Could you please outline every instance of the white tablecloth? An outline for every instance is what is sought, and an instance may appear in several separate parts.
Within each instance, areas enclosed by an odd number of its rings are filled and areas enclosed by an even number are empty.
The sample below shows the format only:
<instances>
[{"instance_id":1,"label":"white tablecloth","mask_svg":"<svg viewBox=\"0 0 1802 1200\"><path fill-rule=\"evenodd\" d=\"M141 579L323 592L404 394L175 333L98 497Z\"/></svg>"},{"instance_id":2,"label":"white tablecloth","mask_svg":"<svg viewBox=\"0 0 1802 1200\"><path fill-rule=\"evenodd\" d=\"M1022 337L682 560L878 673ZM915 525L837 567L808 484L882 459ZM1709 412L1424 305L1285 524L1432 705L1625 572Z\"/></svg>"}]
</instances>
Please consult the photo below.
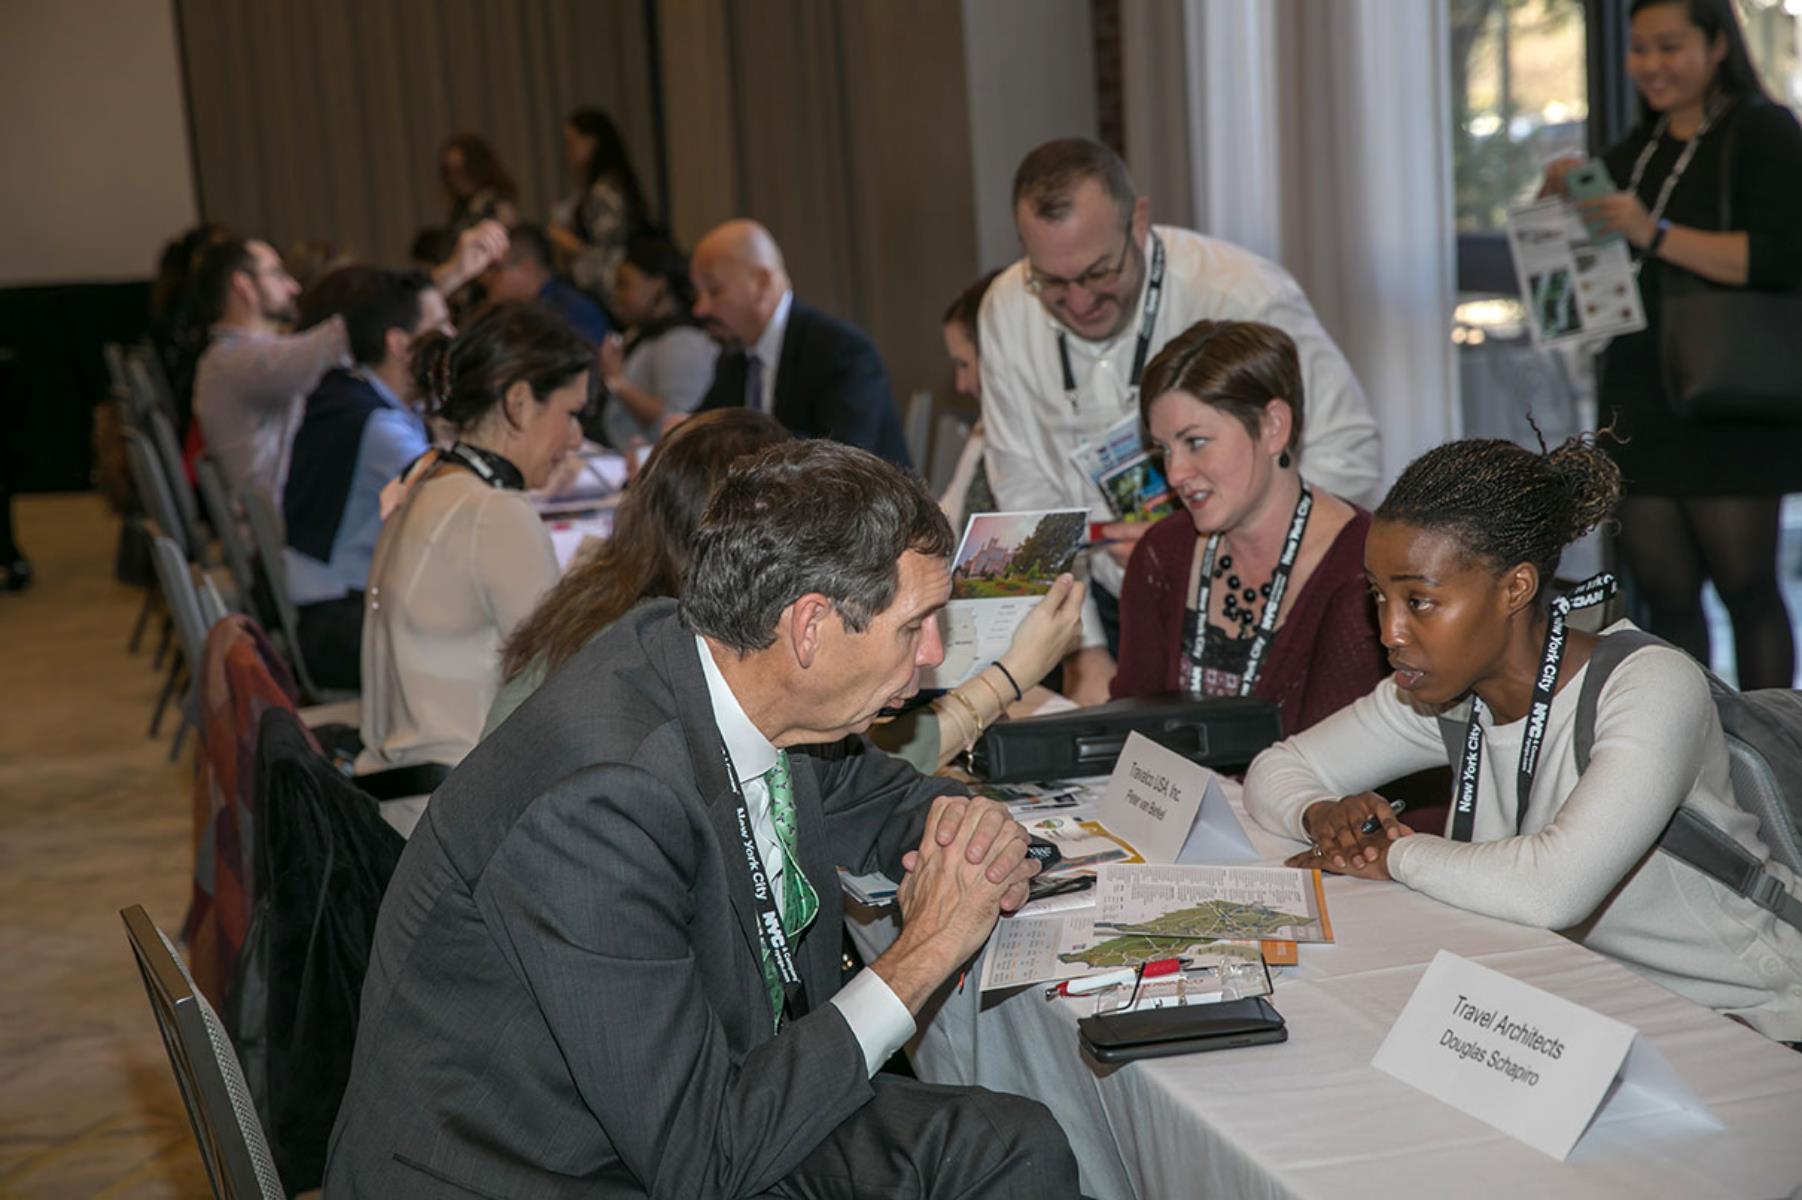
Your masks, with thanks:
<instances>
[{"instance_id":1,"label":"white tablecloth","mask_svg":"<svg viewBox=\"0 0 1802 1200\"><path fill-rule=\"evenodd\" d=\"M973 969L964 992L948 991L912 1046L917 1073L928 1081L978 1085L1033 1097L1050 1106L1076 1149L1086 1193L1100 1198L1255 1197L1577 1197L1784 1197L1802 1184L1802 1057L1554 934L1463 912L1400 887L1328 876L1326 892L1337 943L1301 947L1301 967L1278 981L1273 1001L1288 1023L1288 1043L1105 1067L1084 1059L1077 1047L1078 1001L1047 1002L1031 987L983 1010ZM1633 1025L1649 1038L1706 1103L1719 1129L1685 1116L1594 1127L1562 1164L1370 1067L1370 1060L1434 954L1442 947ZM1245 823L1261 854L1287 853L1287 844ZM868 955L886 940L881 922L854 932Z\"/></svg>"}]
</instances>

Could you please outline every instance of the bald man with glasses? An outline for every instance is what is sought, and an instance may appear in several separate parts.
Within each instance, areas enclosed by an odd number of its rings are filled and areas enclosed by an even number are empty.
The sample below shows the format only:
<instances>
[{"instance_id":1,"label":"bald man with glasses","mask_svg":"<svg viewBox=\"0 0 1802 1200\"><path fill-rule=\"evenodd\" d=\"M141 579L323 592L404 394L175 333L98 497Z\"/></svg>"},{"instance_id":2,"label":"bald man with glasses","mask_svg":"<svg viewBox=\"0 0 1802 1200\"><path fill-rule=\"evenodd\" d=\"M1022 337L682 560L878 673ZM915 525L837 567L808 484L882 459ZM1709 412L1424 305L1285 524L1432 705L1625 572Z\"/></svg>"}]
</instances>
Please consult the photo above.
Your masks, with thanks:
<instances>
[{"instance_id":1,"label":"bald man with glasses","mask_svg":"<svg viewBox=\"0 0 1802 1200\"><path fill-rule=\"evenodd\" d=\"M1112 521L1107 502L1070 456L1129 416L1136 417L1139 378L1148 360L1177 335L1203 319L1258 320L1286 331L1299 348L1308 416L1300 444L1300 467L1308 481L1360 504L1374 503L1379 482L1380 444L1374 415L1345 358L1321 326L1302 290L1282 268L1237 246L1184 229L1150 225L1148 199L1137 194L1124 163L1111 149L1086 139L1059 139L1032 150L1017 168L1013 192L1014 218L1025 256L1000 273L984 299L979 320L987 471L999 506L1007 510L1089 507L1097 521ZM1089 552L1091 586L1081 647L1065 661L1064 692L1083 704L1106 700L1117 640L1117 600L1126 562L1148 524L1115 523L1106 528L1107 543Z\"/></svg>"}]
</instances>

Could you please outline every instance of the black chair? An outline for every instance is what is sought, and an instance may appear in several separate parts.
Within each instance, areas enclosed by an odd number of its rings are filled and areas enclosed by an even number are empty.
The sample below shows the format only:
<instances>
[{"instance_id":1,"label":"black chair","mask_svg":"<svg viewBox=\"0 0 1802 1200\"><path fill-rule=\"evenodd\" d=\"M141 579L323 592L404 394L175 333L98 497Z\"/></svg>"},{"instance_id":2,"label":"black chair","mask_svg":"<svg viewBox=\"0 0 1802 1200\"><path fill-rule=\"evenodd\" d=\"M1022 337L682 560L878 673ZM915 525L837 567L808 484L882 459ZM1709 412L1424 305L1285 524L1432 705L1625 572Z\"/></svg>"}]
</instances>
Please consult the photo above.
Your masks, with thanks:
<instances>
[{"instance_id":1,"label":"black chair","mask_svg":"<svg viewBox=\"0 0 1802 1200\"><path fill-rule=\"evenodd\" d=\"M284 1200L284 1191L236 1055L216 1013L196 988L174 947L141 906L131 906L120 913L216 1198L223 1200L257 1197L267 1200Z\"/></svg>"},{"instance_id":2,"label":"black chair","mask_svg":"<svg viewBox=\"0 0 1802 1200\"><path fill-rule=\"evenodd\" d=\"M254 903L229 990L222 1001L225 1028L238 1052L257 1111L264 1114L272 1157L286 1182L299 1190L318 1186L323 1178L328 1141L350 1074L359 1018L360 998L382 897L406 843L379 814L379 797L431 791L445 772L403 768L364 778L347 779L321 755L295 712L273 706L261 715L256 757Z\"/></svg>"}]
</instances>

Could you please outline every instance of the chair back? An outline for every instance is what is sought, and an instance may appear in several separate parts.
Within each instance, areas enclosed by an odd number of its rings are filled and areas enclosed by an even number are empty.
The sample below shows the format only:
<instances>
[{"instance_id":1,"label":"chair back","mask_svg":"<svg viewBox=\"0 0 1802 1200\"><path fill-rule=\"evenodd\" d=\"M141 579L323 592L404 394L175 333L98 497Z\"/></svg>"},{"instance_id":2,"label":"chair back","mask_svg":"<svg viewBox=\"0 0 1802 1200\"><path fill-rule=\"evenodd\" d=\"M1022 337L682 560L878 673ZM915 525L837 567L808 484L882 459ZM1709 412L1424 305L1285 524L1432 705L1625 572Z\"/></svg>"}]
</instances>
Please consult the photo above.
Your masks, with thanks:
<instances>
[{"instance_id":1,"label":"chair back","mask_svg":"<svg viewBox=\"0 0 1802 1200\"><path fill-rule=\"evenodd\" d=\"M214 625L230 613L230 609L211 576L203 572L198 575L198 599L203 628L209 632Z\"/></svg>"},{"instance_id":2,"label":"chair back","mask_svg":"<svg viewBox=\"0 0 1802 1200\"><path fill-rule=\"evenodd\" d=\"M122 406L128 406L133 398L125 367L125 351L120 343L108 341L102 344L103 361L108 375L110 398L121 402Z\"/></svg>"},{"instance_id":3,"label":"chair back","mask_svg":"<svg viewBox=\"0 0 1802 1200\"><path fill-rule=\"evenodd\" d=\"M187 528L176 505L168 480L148 437L134 428L122 430L129 465L144 509L163 534L175 541L184 558L188 558Z\"/></svg>"},{"instance_id":4,"label":"chair back","mask_svg":"<svg viewBox=\"0 0 1802 1200\"><path fill-rule=\"evenodd\" d=\"M924 475L929 459L935 404L933 392L929 388L911 393L904 411L904 439L911 461Z\"/></svg>"},{"instance_id":5,"label":"chair back","mask_svg":"<svg viewBox=\"0 0 1802 1200\"><path fill-rule=\"evenodd\" d=\"M151 447L155 450L184 532L190 556L199 566L210 566L206 536L201 525L198 505L192 489L188 485L183 459L173 422L160 407L153 407L148 414L148 429Z\"/></svg>"},{"instance_id":6,"label":"chair back","mask_svg":"<svg viewBox=\"0 0 1802 1200\"><path fill-rule=\"evenodd\" d=\"M125 349L124 356L128 381L146 411L160 411L173 422L176 415L175 401L163 367L154 348L147 342L138 342Z\"/></svg>"},{"instance_id":7,"label":"chair back","mask_svg":"<svg viewBox=\"0 0 1802 1200\"><path fill-rule=\"evenodd\" d=\"M205 505L209 522L217 533L225 562L236 589L239 610L254 614L254 575L251 550L244 539L243 532L232 511L223 476L217 463L210 455L201 455L195 461L195 470L201 498Z\"/></svg>"},{"instance_id":8,"label":"chair back","mask_svg":"<svg viewBox=\"0 0 1802 1200\"><path fill-rule=\"evenodd\" d=\"M190 675L197 676L204 659L205 638L211 623L203 615L199 594L189 565L172 539L158 534L152 538L152 556L159 583L173 620L183 656L188 664Z\"/></svg>"},{"instance_id":9,"label":"chair back","mask_svg":"<svg viewBox=\"0 0 1802 1200\"><path fill-rule=\"evenodd\" d=\"M260 564L278 615L284 642L291 665L304 693L314 701L340 697L340 692L322 691L311 678L298 638L298 615L289 589L285 566L285 522L280 510L267 489L253 487L246 492L243 502Z\"/></svg>"},{"instance_id":10,"label":"chair back","mask_svg":"<svg viewBox=\"0 0 1802 1200\"><path fill-rule=\"evenodd\" d=\"M258 1197L264 1200L282 1200L285 1194L236 1055L213 1008L197 990L169 939L151 920L142 906L134 906L120 911L215 1197L224 1200Z\"/></svg>"},{"instance_id":11,"label":"chair back","mask_svg":"<svg viewBox=\"0 0 1802 1200\"><path fill-rule=\"evenodd\" d=\"M965 499L967 483L955 498L946 495L954 479L973 429L972 423L950 412L940 412L937 417L929 465L922 467L922 474L932 494L956 501L947 507L947 513L956 512L967 518L969 514ZM962 530L960 525L953 533L961 535Z\"/></svg>"}]
</instances>

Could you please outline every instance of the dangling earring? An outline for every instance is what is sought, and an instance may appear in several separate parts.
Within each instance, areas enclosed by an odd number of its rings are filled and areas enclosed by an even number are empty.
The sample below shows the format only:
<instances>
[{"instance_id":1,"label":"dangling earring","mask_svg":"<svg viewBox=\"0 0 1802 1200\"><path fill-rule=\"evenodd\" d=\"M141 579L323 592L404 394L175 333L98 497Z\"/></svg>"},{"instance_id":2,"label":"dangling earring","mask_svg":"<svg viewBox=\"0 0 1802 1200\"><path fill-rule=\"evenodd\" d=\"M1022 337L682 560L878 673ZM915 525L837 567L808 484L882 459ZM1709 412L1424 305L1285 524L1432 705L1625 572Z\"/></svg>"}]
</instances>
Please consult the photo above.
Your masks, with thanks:
<instances>
[{"instance_id":1,"label":"dangling earring","mask_svg":"<svg viewBox=\"0 0 1802 1200\"><path fill-rule=\"evenodd\" d=\"M1279 468L1286 469L1290 467L1292 461L1289 453L1285 450L1279 454L1277 461Z\"/></svg>"}]
</instances>

